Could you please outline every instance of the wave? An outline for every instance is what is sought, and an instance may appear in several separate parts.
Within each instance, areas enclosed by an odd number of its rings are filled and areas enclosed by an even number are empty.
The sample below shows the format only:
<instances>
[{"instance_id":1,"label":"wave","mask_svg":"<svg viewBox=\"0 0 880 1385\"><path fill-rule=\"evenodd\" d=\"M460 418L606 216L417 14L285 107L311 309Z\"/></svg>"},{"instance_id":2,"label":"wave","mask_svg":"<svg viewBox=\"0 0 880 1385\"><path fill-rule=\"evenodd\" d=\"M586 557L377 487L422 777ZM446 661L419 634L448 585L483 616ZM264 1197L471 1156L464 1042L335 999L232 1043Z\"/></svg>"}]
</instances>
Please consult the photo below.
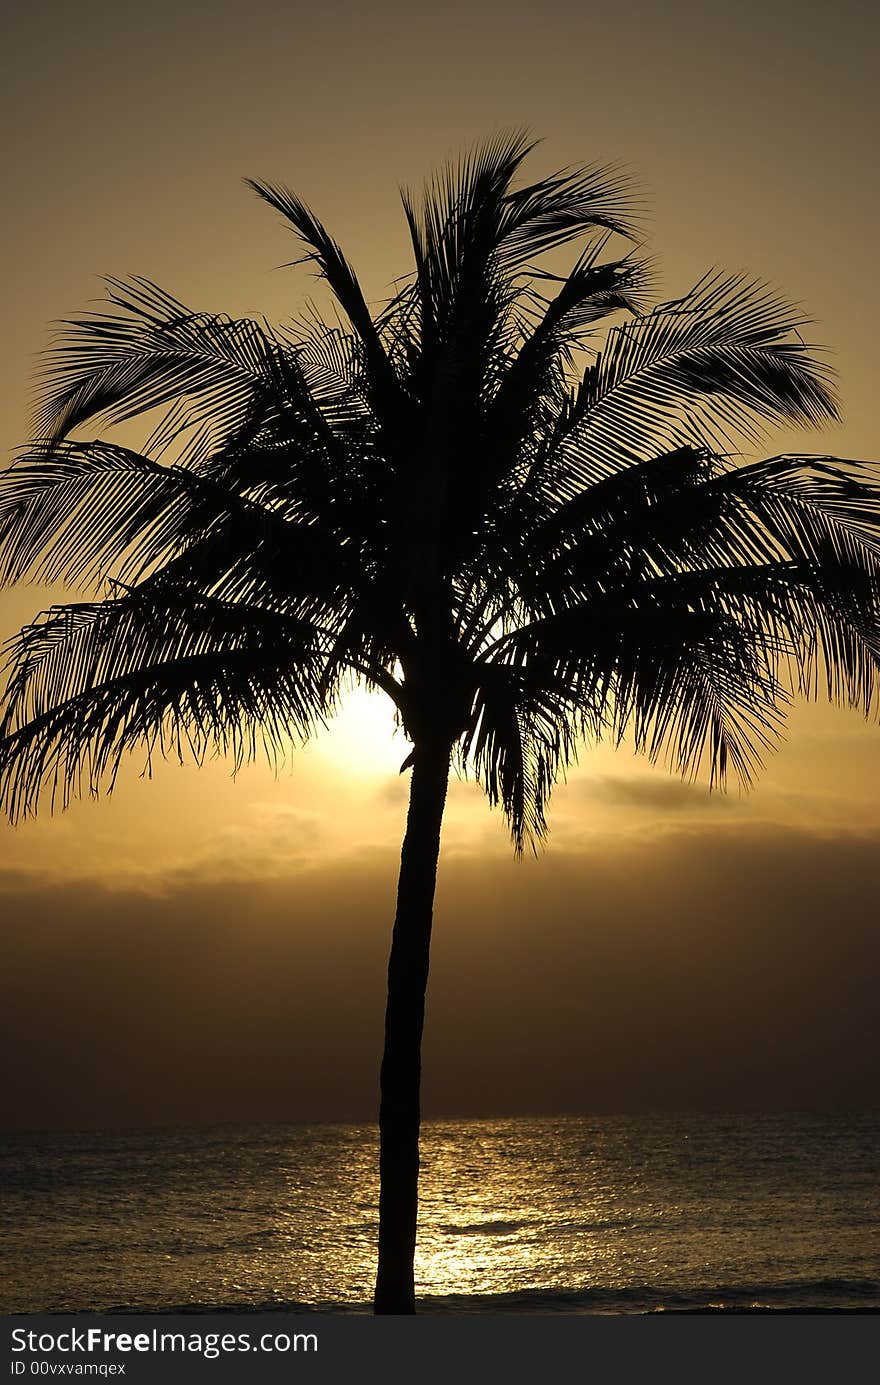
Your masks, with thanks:
<instances>
[{"instance_id":1,"label":"wave","mask_svg":"<svg viewBox=\"0 0 880 1385\"><path fill-rule=\"evenodd\" d=\"M502 1294L442 1296L421 1301L427 1311L517 1313L643 1313L697 1311L880 1311L880 1282L872 1280L838 1279L802 1279L788 1282L731 1284L687 1287L647 1285L595 1289L583 1288L525 1289Z\"/></svg>"},{"instance_id":2,"label":"wave","mask_svg":"<svg viewBox=\"0 0 880 1385\"><path fill-rule=\"evenodd\" d=\"M417 1310L425 1314L557 1315L562 1314L632 1315L668 1313L880 1313L880 1281L855 1279L802 1279L779 1284L753 1283L682 1288L647 1285L597 1289L579 1288L528 1289L506 1293L420 1297ZM227 1313L364 1314L372 1311L369 1302L347 1302L246 1301L231 1303L196 1303L165 1305L118 1304L99 1311L116 1314L196 1314Z\"/></svg>"},{"instance_id":3,"label":"wave","mask_svg":"<svg viewBox=\"0 0 880 1385\"><path fill-rule=\"evenodd\" d=\"M448 1223L439 1225L438 1230L450 1235L501 1235L512 1234L531 1225L529 1221L515 1220L491 1220L464 1224Z\"/></svg>"}]
</instances>

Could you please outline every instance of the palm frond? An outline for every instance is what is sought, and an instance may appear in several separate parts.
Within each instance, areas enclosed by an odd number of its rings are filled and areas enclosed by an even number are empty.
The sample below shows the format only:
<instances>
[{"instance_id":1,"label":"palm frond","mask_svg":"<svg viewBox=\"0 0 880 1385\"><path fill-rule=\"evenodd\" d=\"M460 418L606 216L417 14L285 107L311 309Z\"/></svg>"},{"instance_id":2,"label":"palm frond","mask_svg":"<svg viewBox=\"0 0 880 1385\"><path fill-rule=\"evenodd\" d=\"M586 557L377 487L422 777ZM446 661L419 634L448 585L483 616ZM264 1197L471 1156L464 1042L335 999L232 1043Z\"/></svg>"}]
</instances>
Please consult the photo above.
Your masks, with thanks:
<instances>
[{"instance_id":1,"label":"palm frond","mask_svg":"<svg viewBox=\"0 0 880 1385\"><path fill-rule=\"evenodd\" d=\"M166 467L115 443L58 443L51 453L29 453L0 475L0 582L15 582L27 577L51 584L60 581L92 587L108 577L128 584L211 535L214 555L221 562L231 566L245 553L280 553L287 565L286 583L302 581L299 592L313 590L322 573L327 578L335 556L340 566L328 582L331 592L350 580L358 565L354 552L344 553L330 532L287 518L282 511L261 505L209 478L178 466Z\"/></svg>"},{"instance_id":2,"label":"palm frond","mask_svg":"<svg viewBox=\"0 0 880 1385\"><path fill-rule=\"evenodd\" d=\"M678 772L694 778L706 763L711 781L723 783L730 768L747 785L781 728L788 693L777 677L775 654L763 636L718 606L691 604L666 593L642 593L637 600L583 606L519 629L503 644L503 663L521 667L550 666L557 681L569 687L571 704L619 742L631 732L636 750L654 759L666 756ZM501 647L489 659L493 662L502 657Z\"/></svg>"},{"instance_id":3,"label":"palm frond","mask_svg":"<svg viewBox=\"0 0 880 1385\"><path fill-rule=\"evenodd\" d=\"M880 464L803 453L785 454L735 469L715 481L713 488L726 496L733 496L754 512L770 538L791 555L810 559L820 568L832 570L842 562L860 565L875 573L880 572L880 508L877 503L880 486Z\"/></svg>"},{"instance_id":4,"label":"palm frond","mask_svg":"<svg viewBox=\"0 0 880 1385\"><path fill-rule=\"evenodd\" d=\"M553 786L566 765L576 757L578 742L590 721L553 669L495 664L483 670L468 729L461 742L461 765L471 764L492 805L503 808L517 856L528 846L535 851L547 832L546 810Z\"/></svg>"},{"instance_id":5,"label":"palm frond","mask_svg":"<svg viewBox=\"0 0 880 1385\"><path fill-rule=\"evenodd\" d=\"M502 263L507 272L517 270L535 258L590 234L599 227L631 240L638 239L638 220L643 204L632 179L618 164L597 165L565 170L516 191L508 197L499 249Z\"/></svg>"},{"instance_id":6,"label":"palm frond","mask_svg":"<svg viewBox=\"0 0 880 1385\"><path fill-rule=\"evenodd\" d=\"M747 786L779 735L792 693L815 696L821 667L829 697L868 714L877 710L880 681L880 576L845 563L817 565L806 558L648 575L643 571L586 599L573 598L568 608L518 626L495 641L484 656L486 661L516 668L549 667L556 681L570 686L569 717L576 708L597 727L608 726L616 740L631 732L637 749L655 759L664 755L679 772L694 778L706 764L711 782L723 783L730 769Z\"/></svg>"},{"instance_id":7,"label":"palm frond","mask_svg":"<svg viewBox=\"0 0 880 1385\"><path fill-rule=\"evenodd\" d=\"M244 181L259 196L281 214L306 248L306 259L315 264L321 277L325 279L360 340L364 351L374 407L390 428L404 403L401 389L356 275L338 244L302 200L288 189L278 184L248 178Z\"/></svg>"},{"instance_id":8,"label":"palm frond","mask_svg":"<svg viewBox=\"0 0 880 1385\"><path fill-rule=\"evenodd\" d=\"M517 350L506 354L505 367L487 411L486 429L489 454L497 458L494 468L487 468L492 478L511 473L511 459L521 451L528 456L540 431L549 400L563 404L567 375L573 365L574 353L585 345L584 337L598 322L617 312L638 313L649 278L648 265L632 258L602 263L599 259L605 242L600 241L587 249L561 284L557 294L544 306L536 325L517 345Z\"/></svg>"},{"instance_id":9,"label":"palm frond","mask_svg":"<svg viewBox=\"0 0 880 1385\"><path fill-rule=\"evenodd\" d=\"M117 599L54 608L5 647L7 684L0 720L0 803L13 820L32 812L42 792L65 805L84 789L96 794L102 781L112 788L124 756L138 745L145 750L148 765L153 754L191 754L199 763L210 748L232 755L237 765L254 756L260 744L271 757L309 736L332 705L336 682L326 676L326 637L311 624L182 592L137 591Z\"/></svg>"},{"instance_id":10,"label":"palm frond","mask_svg":"<svg viewBox=\"0 0 880 1385\"><path fill-rule=\"evenodd\" d=\"M65 322L46 356L40 379L41 401L34 420L38 435L51 443L94 419L109 427L184 397L199 401L198 419L210 422L212 434L219 439L237 427L249 403L265 383L267 369L278 348L271 336L255 321L194 312L145 278L126 281L108 279L108 300L116 309Z\"/></svg>"},{"instance_id":11,"label":"palm frond","mask_svg":"<svg viewBox=\"0 0 880 1385\"><path fill-rule=\"evenodd\" d=\"M594 367L590 368L560 425L559 441L572 475L587 483L640 459L687 444L723 449L731 439L760 437L760 424L816 425L838 414L829 368L815 359L815 352L798 335L803 317L760 282L737 277L711 276L681 300L660 306L642 318L612 329Z\"/></svg>"}]
</instances>

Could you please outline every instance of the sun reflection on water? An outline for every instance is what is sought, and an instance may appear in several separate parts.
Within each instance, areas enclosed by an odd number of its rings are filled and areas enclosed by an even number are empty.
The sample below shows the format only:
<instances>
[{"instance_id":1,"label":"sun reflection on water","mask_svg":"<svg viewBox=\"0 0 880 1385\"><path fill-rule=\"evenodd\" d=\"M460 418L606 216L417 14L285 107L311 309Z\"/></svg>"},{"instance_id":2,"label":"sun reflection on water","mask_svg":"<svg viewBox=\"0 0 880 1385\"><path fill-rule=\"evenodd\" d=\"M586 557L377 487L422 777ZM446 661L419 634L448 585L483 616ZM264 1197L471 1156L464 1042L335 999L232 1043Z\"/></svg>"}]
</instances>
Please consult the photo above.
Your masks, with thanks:
<instances>
[{"instance_id":1,"label":"sun reflection on water","mask_svg":"<svg viewBox=\"0 0 880 1385\"><path fill-rule=\"evenodd\" d=\"M498 1295L574 1287L575 1282L617 1281L623 1244L613 1233L624 1223L619 1201L628 1191L604 1168L601 1149L572 1147L570 1123L543 1123L545 1138L540 1147L518 1138L517 1123L500 1121L469 1128L465 1123L453 1128L445 1138L436 1130L428 1140L422 1168L421 1231L417 1262L417 1287L425 1297L448 1294L452 1285L460 1295Z\"/></svg>"}]
</instances>

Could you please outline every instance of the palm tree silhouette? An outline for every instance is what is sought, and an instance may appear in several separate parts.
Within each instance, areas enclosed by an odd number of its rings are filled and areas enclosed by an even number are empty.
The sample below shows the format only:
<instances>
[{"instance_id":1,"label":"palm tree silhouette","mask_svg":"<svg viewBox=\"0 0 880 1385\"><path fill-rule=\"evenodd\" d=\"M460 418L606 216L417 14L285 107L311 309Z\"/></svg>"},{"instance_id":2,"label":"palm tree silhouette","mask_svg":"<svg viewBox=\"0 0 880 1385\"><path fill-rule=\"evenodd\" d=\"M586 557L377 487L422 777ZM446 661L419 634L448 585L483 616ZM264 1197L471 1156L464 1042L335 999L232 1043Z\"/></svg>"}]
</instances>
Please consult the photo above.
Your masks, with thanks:
<instances>
[{"instance_id":1,"label":"palm tree silhouette","mask_svg":"<svg viewBox=\"0 0 880 1385\"><path fill-rule=\"evenodd\" d=\"M389 695L412 747L410 797L389 966L380 1114L380 1220L376 1312L414 1312L421 1038L441 822L451 766L472 771L507 818L517 853L543 837L549 791L584 739L632 737L637 749L687 775L748 782L778 734L791 695L817 693L870 712L879 658L880 488L867 464L798 454L742 465L726 449L773 421L810 426L836 414L829 373L798 335L799 315L760 282L714 274L681 299L646 310L647 267L634 250L610 250L634 234L632 186L613 167L578 168L517 187L515 177L532 145L520 133L489 140L404 203L416 268L387 304L373 314L341 249L300 199L278 186L250 183L287 221L343 312L345 325L326 325L314 311L285 328L191 311L146 280L109 281L109 308L64 326L47 362L35 444L0 479L0 576L84 585L100 599L52 607L10 643L0 746L0 793L11 818L112 782L127 751L201 757L215 747L241 762L263 746L273 757L320 728L352 678ZM73 437L94 419L109 427L161 408L160 420L142 449ZM580 240L575 267L559 277L535 261Z\"/></svg>"}]
</instances>

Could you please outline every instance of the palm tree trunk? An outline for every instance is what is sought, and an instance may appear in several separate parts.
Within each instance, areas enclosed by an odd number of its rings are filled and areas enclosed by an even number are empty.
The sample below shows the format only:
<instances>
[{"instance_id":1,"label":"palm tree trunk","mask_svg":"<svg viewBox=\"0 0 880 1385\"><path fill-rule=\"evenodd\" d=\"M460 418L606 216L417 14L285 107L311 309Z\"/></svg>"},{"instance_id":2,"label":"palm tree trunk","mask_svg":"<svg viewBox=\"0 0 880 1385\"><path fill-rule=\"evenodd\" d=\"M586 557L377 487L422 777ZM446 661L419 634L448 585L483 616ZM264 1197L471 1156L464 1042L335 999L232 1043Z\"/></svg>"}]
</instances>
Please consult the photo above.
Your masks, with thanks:
<instances>
[{"instance_id":1,"label":"palm tree trunk","mask_svg":"<svg viewBox=\"0 0 880 1385\"><path fill-rule=\"evenodd\" d=\"M381 1068L380 1143L380 1203L378 1269L374 1307L375 1314L410 1314L415 1312L413 1267L416 1233L419 1163L421 1044L440 833L448 782L450 750L445 746L418 746L414 756L406 832L402 850L396 912L389 962L384 1054Z\"/></svg>"}]
</instances>

